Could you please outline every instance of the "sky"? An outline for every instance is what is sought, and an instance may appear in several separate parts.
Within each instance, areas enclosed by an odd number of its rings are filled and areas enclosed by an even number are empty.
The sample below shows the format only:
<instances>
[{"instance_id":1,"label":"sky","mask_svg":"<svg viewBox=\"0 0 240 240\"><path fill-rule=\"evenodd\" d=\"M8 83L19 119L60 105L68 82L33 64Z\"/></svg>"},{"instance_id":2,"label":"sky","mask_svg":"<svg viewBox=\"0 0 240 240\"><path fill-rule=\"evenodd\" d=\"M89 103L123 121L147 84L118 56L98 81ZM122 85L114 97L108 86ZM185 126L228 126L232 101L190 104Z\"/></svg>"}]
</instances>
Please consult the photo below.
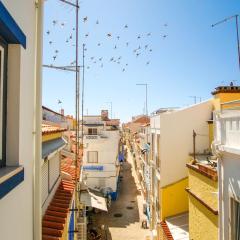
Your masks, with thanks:
<instances>
[{"instance_id":1,"label":"sky","mask_svg":"<svg viewBox=\"0 0 240 240\"><path fill-rule=\"evenodd\" d=\"M196 96L203 101L209 99L214 88L220 85L228 85L232 81L240 86L240 73L238 65L236 33L235 23L233 19L213 28L211 25L229 16L240 13L240 1L234 0L117 0L81 0L80 4L79 19L79 53L80 65L82 65L82 44L86 44L85 63L84 114L96 115L100 113L101 109L110 109L110 102L112 102L112 117L119 118L124 122L129 121L132 116L142 114L145 110L145 87L135 85L141 83L148 83L148 112L150 113L161 107L183 107L193 104L194 99L189 96ZM75 9L57 0L46 0L44 12L44 43L43 64L58 66L64 66L74 64L75 56ZM43 105L57 111L62 107L66 114L75 115L75 73L52 69L43 68ZM81 72L80 80L82 84L82 72ZM83 22L86 16L88 21ZM106 36L110 33L111 37ZM58 104L59 99L62 103Z\"/></svg>"}]
</instances>

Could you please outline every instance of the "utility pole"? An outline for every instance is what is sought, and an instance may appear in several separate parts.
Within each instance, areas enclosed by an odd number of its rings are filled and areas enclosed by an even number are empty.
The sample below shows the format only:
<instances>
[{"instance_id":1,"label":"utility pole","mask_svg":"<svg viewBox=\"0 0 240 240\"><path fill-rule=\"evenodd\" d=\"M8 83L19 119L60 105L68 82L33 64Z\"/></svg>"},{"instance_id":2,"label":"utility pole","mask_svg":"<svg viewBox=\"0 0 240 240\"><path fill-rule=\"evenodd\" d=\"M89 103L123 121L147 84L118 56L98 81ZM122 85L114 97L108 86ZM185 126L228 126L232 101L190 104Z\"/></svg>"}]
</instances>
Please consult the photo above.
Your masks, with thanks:
<instances>
[{"instance_id":1,"label":"utility pole","mask_svg":"<svg viewBox=\"0 0 240 240\"><path fill-rule=\"evenodd\" d=\"M146 108L145 109L147 117L148 115L148 84L146 83L138 83L135 85L140 86L145 86L145 104Z\"/></svg>"},{"instance_id":2,"label":"utility pole","mask_svg":"<svg viewBox=\"0 0 240 240\"><path fill-rule=\"evenodd\" d=\"M214 27L221 24L226 22L232 19L235 19L236 33L237 43L238 59L239 71L240 69L240 53L239 38L238 22L238 19L239 15L237 14L232 16L231 16L220 21L214 24L212 24L212 27Z\"/></svg>"},{"instance_id":3,"label":"utility pole","mask_svg":"<svg viewBox=\"0 0 240 240\"><path fill-rule=\"evenodd\" d=\"M83 58L82 60L83 62L82 75L83 73L82 78L82 149L83 147L84 127L83 117L84 115L84 95L85 79L85 44L83 44L82 49L83 54Z\"/></svg>"}]
</instances>

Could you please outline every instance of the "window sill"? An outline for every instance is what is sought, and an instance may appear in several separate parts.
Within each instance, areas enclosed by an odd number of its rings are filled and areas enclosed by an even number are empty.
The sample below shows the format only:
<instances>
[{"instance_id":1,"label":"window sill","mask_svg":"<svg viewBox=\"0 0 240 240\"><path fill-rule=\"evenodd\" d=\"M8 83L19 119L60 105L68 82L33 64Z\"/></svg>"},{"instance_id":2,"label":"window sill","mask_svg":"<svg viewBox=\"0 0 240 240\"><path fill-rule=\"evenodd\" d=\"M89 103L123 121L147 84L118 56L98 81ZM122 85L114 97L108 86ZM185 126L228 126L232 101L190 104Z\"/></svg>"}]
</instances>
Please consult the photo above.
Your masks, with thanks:
<instances>
[{"instance_id":1,"label":"window sill","mask_svg":"<svg viewBox=\"0 0 240 240\"><path fill-rule=\"evenodd\" d=\"M24 170L23 166L20 166L16 167L5 167L0 169L0 199L4 197L6 195L18 185L24 180Z\"/></svg>"}]
</instances>

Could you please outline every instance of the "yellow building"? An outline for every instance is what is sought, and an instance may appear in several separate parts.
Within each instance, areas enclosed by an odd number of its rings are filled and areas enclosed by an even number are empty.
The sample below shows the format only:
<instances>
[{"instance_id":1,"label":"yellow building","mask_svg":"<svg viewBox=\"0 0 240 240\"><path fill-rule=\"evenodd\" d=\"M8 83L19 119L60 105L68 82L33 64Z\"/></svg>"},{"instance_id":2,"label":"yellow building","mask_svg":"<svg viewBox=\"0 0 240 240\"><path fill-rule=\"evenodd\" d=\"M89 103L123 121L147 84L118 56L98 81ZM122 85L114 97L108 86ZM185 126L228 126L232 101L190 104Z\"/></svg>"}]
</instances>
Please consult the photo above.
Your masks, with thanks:
<instances>
[{"instance_id":1,"label":"yellow building","mask_svg":"<svg viewBox=\"0 0 240 240\"><path fill-rule=\"evenodd\" d=\"M197 155L196 158L199 164L187 164L189 175L189 186L186 190L189 194L189 233L190 239L199 240L217 240L218 238L218 190L217 171L215 166L209 166L206 160L207 155Z\"/></svg>"},{"instance_id":2,"label":"yellow building","mask_svg":"<svg viewBox=\"0 0 240 240\"><path fill-rule=\"evenodd\" d=\"M191 161L187 164L189 181L189 187L185 189L188 193L189 205L189 235L190 239L199 240L211 240L218 239L218 187L217 164L216 157L209 152L208 154L198 154L192 155ZM212 93L214 97L212 101L213 105L213 111L217 112L222 109L228 107L228 105L222 105L225 103L240 99L240 86L234 86L231 82L230 86L219 86ZM208 134L209 148L211 151L211 146L214 139L214 134L215 124L212 116L208 123ZM196 150L198 147L198 140L203 136L199 136L196 132ZM231 102L231 108L233 105Z\"/></svg>"}]
</instances>

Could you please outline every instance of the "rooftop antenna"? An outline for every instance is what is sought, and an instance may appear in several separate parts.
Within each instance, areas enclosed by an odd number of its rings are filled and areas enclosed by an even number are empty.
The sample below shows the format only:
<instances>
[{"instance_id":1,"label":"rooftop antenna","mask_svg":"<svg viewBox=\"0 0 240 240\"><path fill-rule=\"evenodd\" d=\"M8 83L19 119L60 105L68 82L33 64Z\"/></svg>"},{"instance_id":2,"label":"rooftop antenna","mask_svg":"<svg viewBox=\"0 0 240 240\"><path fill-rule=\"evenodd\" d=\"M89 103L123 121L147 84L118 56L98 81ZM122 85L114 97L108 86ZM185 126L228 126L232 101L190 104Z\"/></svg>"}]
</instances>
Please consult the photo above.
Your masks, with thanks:
<instances>
[{"instance_id":1,"label":"rooftop antenna","mask_svg":"<svg viewBox=\"0 0 240 240\"><path fill-rule=\"evenodd\" d=\"M200 103L202 100L202 98L197 96L188 96L194 100L194 104L198 103L197 102L197 100L198 98Z\"/></svg>"},{"instance_id":2,"label":"rooftop antenna","mask_svg":"<svg viewBox=\"0 0 240 240\"><path fill-rule=\"evenodd\" d=\"M221 24L233 19L235 19L236 32L237 42L238 57L238 61L239 69L240 71L240 53L239 38L238 22L238 19L239 15L237 14L232 16L231 16L224 19L214 24L212 24L212 27L214 27Z\"/></svg>"}]
</instances>

